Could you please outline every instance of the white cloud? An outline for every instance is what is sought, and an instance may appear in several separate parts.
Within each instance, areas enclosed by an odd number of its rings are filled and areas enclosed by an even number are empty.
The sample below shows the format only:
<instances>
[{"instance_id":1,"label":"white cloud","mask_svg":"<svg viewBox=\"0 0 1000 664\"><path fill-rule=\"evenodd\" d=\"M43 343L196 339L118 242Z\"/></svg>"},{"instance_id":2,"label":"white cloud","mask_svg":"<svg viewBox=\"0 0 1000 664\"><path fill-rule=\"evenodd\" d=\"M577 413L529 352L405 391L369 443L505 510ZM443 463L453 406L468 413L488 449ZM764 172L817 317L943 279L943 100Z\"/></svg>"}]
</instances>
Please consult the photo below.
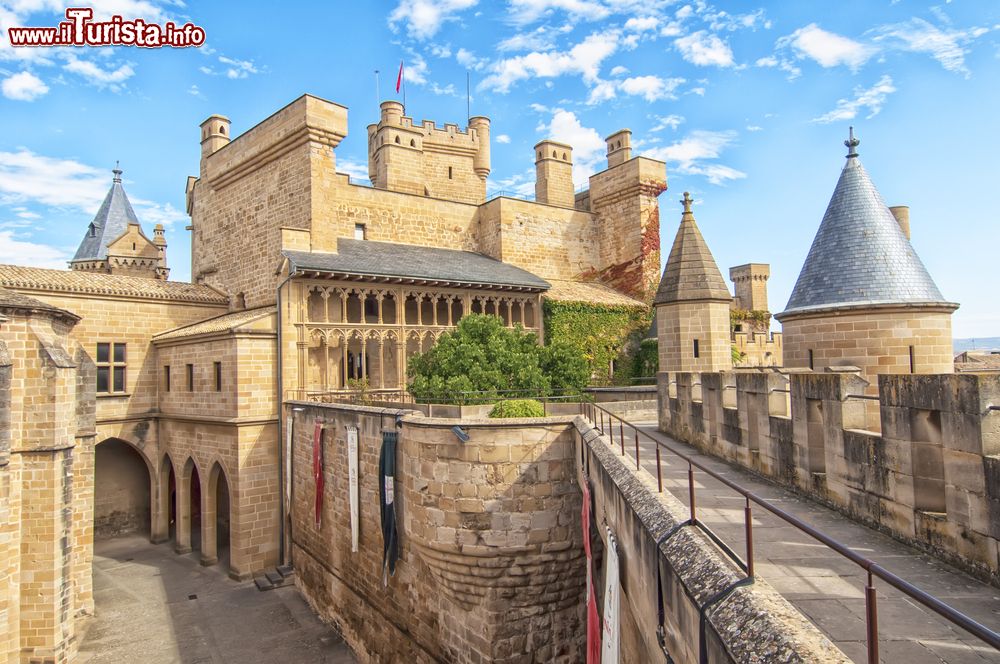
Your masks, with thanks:
<instances>
[{"instance_id":1,"label":"white cloud","mask_svg":"<svg viewBox=\"0 0 1000 664\"><path fill-rule=\"evenodd\" d=\"M884 26L876 30L875 41L883 42L892 47L911 52L927 53L939 62L946 70L962 73L968 77L970 73L965 65L965 56L969 50L964 46L988 32L988 28L975 27L964 30L943 30L920 18L914 18L907 22Z\"/></svg>"},{"instance_id":2,"label":"white cloud","mask_svg":"<svg viewBox=\"0 0 1000 664\"><path fill-rule=\"evenodd\" d=\"M679 85L686 81L682 78L662 78L652 75L627 78L620 83L620 88L626 95L641 96L649 102L653 102L662 99L676 99L674 92Z\"/></svg>"},{"instance_id":3,"label":"white cloud","mask_svg":"<svg viewBox=\"0 0 1000 664\"><path fill-rule=\"evenodd\" d=\"M71 256L67 249L16 239L12 230L0 230L0 263L55 269L66 269Z\"/></svg>"},{"instance_id":4,"label":"white cloud","mask_svg":"<svg viewBox=\"0 0 1000 664\"><path fill-rule=\"evenodd\" d=\"M258 69L254 64L252 60L242 60L219 55L218 61L227 66L225 74L229 79L240 79L247 78L248 75L258 73Z\"/></svg>"},{"instance_id":5,"label":"white cloud","mask_svg":"<svg viewBox=\"0 0 1000 664\"><path fill-rule=\"evenodd\" d=\"M755 132L762 131L763 127L756 125L746 125L746 130L750 132Z\"/></svg>"},{"instance_id":6,"label":"white cloud","mask_svg":"<svg viewBox=\"0 0 1000 664\"><path fill-rule=\"evenodd\" d=\"M498 134L496 137L496 142L500 144L507 144L511 143L511 136L504 134Z\"/></svg>"},{"instance_id":7,"label":"white cloud","mask_svg":"<svg viewBox=\"0 0 1000 664\"><path fill-rule=\"evenodd\" d=\"M533 31L525 33L519 33L501 41L496 47L498 51L506 52L529 51L543 51L553 48L553 43L549 28L542 26Z\"/></svg>"},{"instance_id":8,"label":"white cloud","mask_svg":"<svg viewBox=\"0 0 1000 664\"><path fill-rule=\"evenodd\" d=\"M612 68L610 72L611 76L621 76L625 74L629 73L629 69L623 66L618 65Z\"/></svg>"},{"instance_id":9,"label":"white cloud","mask_svg":"<svg viewBox=\"0 0 1000 664\"><path fill-rule=\"evenodd\" d=\"M814 118L812 122L824 124L839 121L854 119L862 109L867 109L869 113L866 117L871 118L879 113L889 94L896 91L892 79L889 75L883 75L875 85L868 89L864 89L859 87L854 90L855 95L854 99L840 99L834 109L820 117Z\"/></svg>"},{"instance_id":10,"label":"white cloud","mask_svg":"<svg viewBox=\"0 0 1000 664\"><path fill-rule=\"evenodd\" d=\"M90 60L82 60L71 54L63 68L64 70L81 76L89 83L101 89L108 88L116 92L121 91L124 87L124 82L133 76L135 72L129 64L123 64L115 69L104 69Z\"/></svg>"},{"instance_id":11,"label":"white cloud","mask_svg":"<svg viewBox=\"0 0 1000 664\"><path fill-rule=\"evenodd\" d=\"M489 63L488 59L476 57L472 52L464 48L460 48L455 54L456 60L459 64L469 69L479 71L485 68Z\"/></svg>"},{"instance_id":12,"label":"white cloud","mask_svg":"<svg viewBox=\"0 0 1000 664\"><path fill-rule=\"evenodd\" d=\"M675 37L681 35L683 31L681 24L675 21L667 24L662 27L659 34L664 37Z\"/></svg>"},{"instance_id":13,"label":"white cloud","mask_svg":"<svg viewBox=\"0 0 1000 664\"><path fill-rule=\"evenodd\" d=\"M685 174L705 176L711 184L723 184L727 181L746 178L746 174L731 167L720 164L713 161L719 158L723 151L734 143L737 135L735 131L717 131L695 130L682 139L670 145L653 148L644 152L646 156L674 164L677 172Z\"/></svg>"},{"instance_id":14,"label":"white cloud","mask_svg":"<svg viewBox=\"0 0 1000 664\"><path fill-rule=\"evenodd\" d=\"M200 98L204 98L200 90L197 85L193 84L188 90L188 94Z\"/></svg>"},{"instance_id":15,"label":"white cloud","mask_svg":"<svg viewBox=\"0 0 1000 664\"><path fill-rule=\"evenodd\" d=\"M659 24L659 20L656 17L650 16L644 17L635 17L628 19L624 25L626 31L642 32L656 30Z\"/></svg>"},{"instance_id":16,"label":"white cloud","mask_svg":"<svg viewBox=\"0 0 1000 664\"><path fill-rule=\"evenodd\" d=\"M694 8L690 5L685 5L677 10L675 13L675 18L679 20L683 20L693 15L694 13Z\"/></svg>"},{"instance_id":17,"label":"white cloud","mask_svg":"<svg viewBox=\"0 0 1000 664\"><path fill-rule=\"evenodd\" d=\"M788 80L793 80L797 78L801 75L801 69L791 61L783 57L779 58L775 56L766 56L758 59L755 63L756 67L777 68L788 73Z\"/></svg>"},{"instance_id":18,"label":"white cloud","mask_svg":"<svg viewBox=\"0 0 1000 664\"><path fill-rule=\"evenodd\" d=\"M616 31L592 34L567 51L532 52L524 55L498 60L489 67L492 73L479 84L478 89L507 93L515 82L530 78L552 78L567 74L580 74L586 83L594 83L598 81L598 75L602 62L617 50L619 43L619 35Z\"/></svg>"},{"instance_id":19,"label":"white cloud","mask_svg":"<svg viewBox=\"0 0 1000 664\"><path fill-rule=\"evenodd\" d=\"M21 101L32 101L46 94L49 90L48 86L39 78L30 72L23 71L5 78L0 85L0 90L6 98Z\"/></svg>"},{"instance_id":20,"label":"white cloud","mask_svg":"<svg viewBox=\"0 0 1000 664\"><path fill-rule=\"evenodd\" d=\"M352 181L357 180L369 182L368 165L352 159L345 158L337 160L337 172L349 175Z\"/></svg>"},{"instance_id":21,"label":"white cloud","mask_svg":"<svg viewBox=\"0 0 1000 664\"><path fill-rule=\"evenodd\" d=\"M699 66L711 66L728 67L734 65L733 53L727 44L721 39L717 35L701 30L675 40L674 44L685 60Z\"/></svg>"},{"instance_id":22,"label":"white cloud","mask_svg":"<svg viewBox=\"0 0 1000 664\"><path fill-rule=\"evenodd\" d=\"M654 126L650 129L650 133L655 133L668 128L675 130L677 129L679 125L685 121L685 117L675 114L664 116L657 116Z\"/></svg>"},{"instance_id":23,"label":"white cloud","mask_svg":"<svg viewBox=\"0 0 1000 664\"><path fill-rule=\"evenodd\" d=\"M766 29L770 29L771 25L770 21L766 19L764 9L758 9L752 13L732 15L722 10L712 13L706 13L703 17L712 31L734 31L740 29L748 29L755 30L759 27Z\"/></svg>"},{"instance_id":24,"label":"white cloud","mask_svg":"<svg viewBox=\"0 0 1000 664\"><path fill-rule=\"evenodd\" d=\"M451 57L452 53L450 45L430 44L430 51L433 56L440 58L447 58Z\"/></svg>"},{"instance_id":25,"label":"white cloud","mask_svg":"<svg viewBox=\"0 0 1000 664\"><path fill-rule=\"evenodd\" d=\"M456 20L456 14L477 4L477 0L402 0L399 4L391 13L389 17L389 25L394 31L398 29L398 23L406 23L407 28L410 36L420 40L432 37L437 33L446 21Z\"/></svg>"},{"instance_id":26,"label":"white cloud","mask_svg":"<svg viewBox=\"0 0 1000 664\"><path fill-rule=\"evenodd\" d=\"M411 83L418 85L424 85L427 81L428 68L425 59L415 52L411 52L409 58L404 62L403 69L403 76L405 81Z\"/></svg>"},{"instance_id":27,"label":"white cloud","mask_svg":"<svg viewBox=\"0 0 1000 664\"><path fill-rule=\"evenodd\" d=\"M776 44L779 48L791 47L799 58L810 58L825 68L845 65L856 71L878 50L873 47L856 41L844 36L823 30L816 23L812 23L778 40Z\"/></svg>"},{"instance_id":28,"label":"white cloud","mask_svg":"<svg viewBox=\"0 0 1000 664\"><path fill-rule=\"evenodd\" d=\"M586 183L590 175L596 172L599 162L604 158L606 151L606 143L599 133L595 129L583 126L574 112L558 108L553 110L550 122L539 127L540 131L545 132L546 137L570 145L573 149L573 181L578 186Z\"/></svg>"},{"instance_id":29,"label":"white cloud","mask_svg":"<svg viewBox=\"0 0 1000 664\"><path fill-rule=\"evenodd\" d=\"M554 11L559 10L566 12L574 19L585 20L600 20L609 16L610 10L601 3L588 0L509 0L510 20L516 24L523 25L532 23L543 17L551 15Z\"/></svg>"},{"instance_id":30,"label":"white cloud","mask_svg":"<svg viewBox=\"0 0 1000 664\"><path fill-rule=\"evenodd\" d=\"M614 81L605 81L601 80L594 84L591 88L587 103L593 105L614 99L617 95L617 88L620 82Z\"/></svg>"}]
</instances>

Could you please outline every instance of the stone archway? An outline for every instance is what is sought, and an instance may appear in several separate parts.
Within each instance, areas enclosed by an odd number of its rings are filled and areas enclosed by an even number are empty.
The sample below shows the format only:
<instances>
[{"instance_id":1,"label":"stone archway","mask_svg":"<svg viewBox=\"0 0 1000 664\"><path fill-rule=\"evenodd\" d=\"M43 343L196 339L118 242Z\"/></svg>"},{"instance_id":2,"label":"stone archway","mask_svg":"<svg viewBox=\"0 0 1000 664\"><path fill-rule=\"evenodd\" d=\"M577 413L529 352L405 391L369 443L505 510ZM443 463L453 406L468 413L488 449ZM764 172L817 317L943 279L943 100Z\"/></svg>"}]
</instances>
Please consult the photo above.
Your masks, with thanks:
<instances>
[{"instance_id":1,"label":"stone archway","mask_svg":"<svg viewBox=\"0 0 1000 664\"><path fill-rule=\"evenodd\" d=\"M154 472L144 454L136 447L124 440L110 437L98 444L95 449L94 514L94 539L103 539L131 533L140 533L146 536L151 534L153 506L151 488L154 484Z\"/></svg>"},{"instance_id":2,"label":"stone archway","mask_svg":"<svg viewBox=\"0 0 1000 664\"><path fill-rule=\"evenodd\" d=\"M201 564L212 565L222 561L227 568L230 564L230 496L229 483L225 472L220 463L216 461L211 470L203 495L201 553Z\"/></svg>"},{"instance_id":3,"label":"stone archway","mask_svg":"<svg viewBox=\"0 0 1000 664\"><path fill-rule=\"evenodd\" d=\"M193 457L189 457L184 466L176 486L176 541L175 548L178 553L184 554L196 549L200 549L201 542L202 500L202 491L199 471Z\"/></svg>"},{"instance_id":4,"label":"stone archway","mask_svg":"<svg viewBox=\"0 0 1000 664\"><path fill-rule=\"evenodd\" d=\"M161 460L157 484L156 501L152 542L159 543L176 540L177 500L177 482L173 464L169 454L164 454Z\"/></svg>"}]
</instances>

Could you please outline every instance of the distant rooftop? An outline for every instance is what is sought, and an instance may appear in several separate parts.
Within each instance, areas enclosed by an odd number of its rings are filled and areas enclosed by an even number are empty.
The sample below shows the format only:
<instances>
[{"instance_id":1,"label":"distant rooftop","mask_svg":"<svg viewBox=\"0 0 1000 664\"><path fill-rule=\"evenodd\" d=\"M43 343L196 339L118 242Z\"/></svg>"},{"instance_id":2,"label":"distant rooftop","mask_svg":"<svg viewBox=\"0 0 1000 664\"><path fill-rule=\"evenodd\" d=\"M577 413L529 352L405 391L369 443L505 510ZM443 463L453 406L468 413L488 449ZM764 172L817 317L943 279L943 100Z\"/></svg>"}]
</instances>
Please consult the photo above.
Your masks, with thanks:
<instances>
[{"instance_id":1,"label":"distant rooftop","mask_svg":"<svg viewBox=\"0 0 1000 664\"><path fill-rule=\"evenodd\" d=\"M132 297L147 299L180 301L224 305L228 303L228 297L206 285L153 279L142 277L103 274L80 271L60 270L10 265L0 265L0 286L12 289L46 292L54 291L83 293L93 295L102 295Z\"/></svg>"},{"instance_id":2,"label":"distant rooftop","mask_svg":"<svg viewBox=\"0 0 1000 664\"><path fill-rule=\"evenodd\" d=\"M866 172L858 157L857 148L860 141L854 137L852 128L851 137L845 143L849 149L847 160L785 310L776 317L812 310L836 307L889 304L941 304L955 306L945 300Z\"/></svg>"},{"instance_id":3,"label":"distant rooftop","mask_svg":"<svg viewBox=\"0 0 1000 664\"><path fill-rule=\"evenodd\" d=\"M122 185L122 170L116 167L113 171L113 183L95 217L91 223L72 261L103 260L107 258L109 244L126 232L130 223L139 223Z\"/></svg>"}]
</instances>

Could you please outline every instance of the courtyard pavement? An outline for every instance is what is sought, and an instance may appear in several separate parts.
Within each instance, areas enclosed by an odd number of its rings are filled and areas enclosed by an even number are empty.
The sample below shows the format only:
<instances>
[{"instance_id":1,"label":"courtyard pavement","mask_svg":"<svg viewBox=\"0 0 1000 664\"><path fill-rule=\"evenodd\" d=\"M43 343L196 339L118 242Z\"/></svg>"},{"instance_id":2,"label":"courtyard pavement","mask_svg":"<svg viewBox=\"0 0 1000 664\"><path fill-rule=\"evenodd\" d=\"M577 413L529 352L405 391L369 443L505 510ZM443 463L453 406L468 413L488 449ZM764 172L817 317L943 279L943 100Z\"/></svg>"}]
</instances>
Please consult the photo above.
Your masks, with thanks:
<instances>
[{"instance_id":1,"label":"courtyard pavement","mask_svg":"<svg viewBox=\"0 0 1000 664\"><path fill-rule=\"evenodd\" d=\"M262 592L251 582L236 582L227 577L221 565L201 567L196 554L176 555L170 543L152 545L142 536L126 536L95 543L94 584L96 615L85 624L78 662L88 664L221 664L225 663L268 664L352 664L357 661L334 629L318 620L293 585Z\"/></svg>"},{"instance_id":2,"label":"courtyard pavement","mask_svg":"<svg viewBox=\"0 0 1000 664\"><path fill-rule=\"evenodd\" d=\"M845 653L855 661L866 662L864 589L866 577L860 567L758 506L753 511L756 576L763 579L801 611ZM698 453L696 449L658 432L654 423L637 424L641 429L691 456L729 480L739 484L836 539L993 630L1000 630L1000 590L890 537L852 521L840 513L813 502L721 460ZM1000 663L1000 653L877 579L881 660L890 663L921 664L968 664ZM695 470L697 516L742 556L745 549L743 498L717 480ZM687 464L666 451L662 453L664 488L688 506ZM655 478L656 471L654 443L641 438L640 465ZM626 446L626 454L634 460L634 443ZM615 445L618 449L618 431L616 426Z\"/></svg>"}]
</instances>

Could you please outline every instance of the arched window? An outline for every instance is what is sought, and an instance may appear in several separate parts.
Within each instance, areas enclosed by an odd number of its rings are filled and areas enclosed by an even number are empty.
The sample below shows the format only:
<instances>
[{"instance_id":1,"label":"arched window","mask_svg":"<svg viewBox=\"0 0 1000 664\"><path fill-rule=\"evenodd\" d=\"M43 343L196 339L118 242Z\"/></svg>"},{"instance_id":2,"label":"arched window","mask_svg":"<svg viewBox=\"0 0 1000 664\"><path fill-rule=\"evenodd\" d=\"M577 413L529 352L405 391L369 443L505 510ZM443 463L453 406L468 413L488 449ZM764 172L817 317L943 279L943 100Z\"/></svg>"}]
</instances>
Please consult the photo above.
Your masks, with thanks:
<instances>
[{"instance_id":1,"label":"arched window","mask_svg":"<svg viewBox=\"0 0 1000 664\"><path fill-rule=\"evenodd\" d=\"M219 127L219 132L223 135L225 135L226 134L225 127L221 125Z\"/></svg>"},{"instance_id":2,"label":"arched window","mask_svg":"<svg viewBox=\"0 0 1000 664\"><path fill-rule=\"evenodd\" d=\"M396 136L395 138L395 142L396 144L400 144L400 141L399 136Z\"/></svg>"},{"instance_id":3,"label":"arched window","mask_svg":"<svg viewBox=\"0 0 1000 664\"><path fill-rule=\"evenodd\" d=\"M410 141L410 146L412 147L416 147L415 141L416 140L412 139Z\"/></svg>"}]
</instances>

